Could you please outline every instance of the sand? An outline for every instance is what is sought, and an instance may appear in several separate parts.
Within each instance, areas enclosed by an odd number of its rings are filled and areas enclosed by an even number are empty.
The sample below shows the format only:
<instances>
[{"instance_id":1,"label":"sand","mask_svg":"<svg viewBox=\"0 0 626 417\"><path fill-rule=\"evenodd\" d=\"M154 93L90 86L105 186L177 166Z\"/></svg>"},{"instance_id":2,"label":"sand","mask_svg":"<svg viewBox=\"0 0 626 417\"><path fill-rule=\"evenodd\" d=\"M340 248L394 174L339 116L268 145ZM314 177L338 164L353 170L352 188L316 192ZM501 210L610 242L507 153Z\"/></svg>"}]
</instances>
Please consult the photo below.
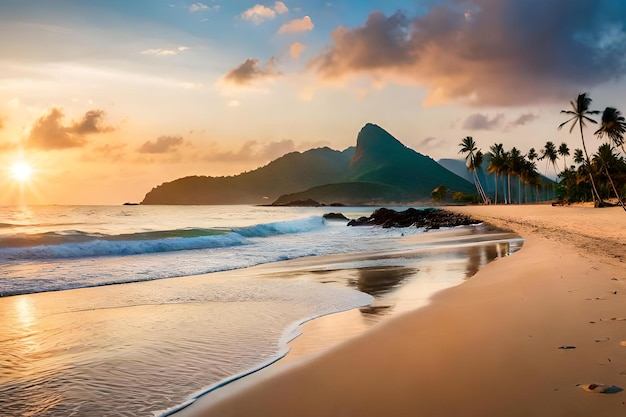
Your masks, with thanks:
<instances>
[{"instance_id":1,"label":"sand","mask_svg":"<svg viewBox=\"0 0 626 417\"><path fill-rule=\"evenodd\" d=\"M626 391L608 394L585 391L581 384L598 383L626 388L626 324L626 215L621 208L531 206L456 207L452 209L514 231L526 239L524 247L514 255L492 262L463 284L438 293L429 305L389 320L338 346L311 356L267 368L205 396L175 416L447 416L626 416Z\"/></svg>"}]
</instances>

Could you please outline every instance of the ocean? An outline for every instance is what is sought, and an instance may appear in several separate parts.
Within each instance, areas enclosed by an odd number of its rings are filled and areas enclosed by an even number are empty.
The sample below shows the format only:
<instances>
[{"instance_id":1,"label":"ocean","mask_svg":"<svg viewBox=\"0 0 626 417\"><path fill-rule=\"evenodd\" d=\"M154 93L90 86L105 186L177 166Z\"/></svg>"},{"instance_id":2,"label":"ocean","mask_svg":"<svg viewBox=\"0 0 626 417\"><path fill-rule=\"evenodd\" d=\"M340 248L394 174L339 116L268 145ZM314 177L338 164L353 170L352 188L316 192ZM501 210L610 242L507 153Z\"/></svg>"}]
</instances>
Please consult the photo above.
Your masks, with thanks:
<instances>
[{"instance_id":1,"label":"ocean","mask_svg":"<svg viewBox=\"0 0 626 417\"><path fill-rule=\"evenodd\" d=\"M289 341L298 336L300 323L322 316L348 310L356 312L353 321L319 337L311 351L327 348L390 317L424 306L435 292L462 283L490 261L513 253L523 245L521 237L482 224L429 232L416 228L346 227L346 221L325 220L322 214L335 211L351 218L370 215L373 207L326 207L312 208L240 206L56 206L0 207L0 407L3 416L161 416L234 379L281 359L289 350Z\"/></svg>"}]
</instances>

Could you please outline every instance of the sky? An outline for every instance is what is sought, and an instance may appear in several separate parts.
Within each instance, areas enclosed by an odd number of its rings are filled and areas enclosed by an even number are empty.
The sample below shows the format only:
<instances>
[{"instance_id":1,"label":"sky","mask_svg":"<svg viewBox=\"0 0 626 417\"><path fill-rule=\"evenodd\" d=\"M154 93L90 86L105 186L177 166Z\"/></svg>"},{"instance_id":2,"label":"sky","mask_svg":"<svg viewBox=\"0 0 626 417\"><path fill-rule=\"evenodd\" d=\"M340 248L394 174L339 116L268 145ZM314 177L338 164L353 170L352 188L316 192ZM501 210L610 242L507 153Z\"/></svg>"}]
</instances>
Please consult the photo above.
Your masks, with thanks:
<instances>
[{"instance_id":1,"label":"sky","mask_svg":"<svg viewBox=\"0 0 626 417\"><path fill-rule=\"evenodd\" d=\"M484 153L496 142L525 151L542 148L546 141L567 142L571 149L582 147L578 133L556 127L568 118L560 113L579 93L588 92L597 111L612 106L626 112L626 3L621 0L306 0L264 1L227 0L0 0L0 204L117 204L141 201L146 193L159 184L189 175L226 176L253 170L289 152L325 146L339 150L355 145L358 132L368 122L378 124L407 146L434 159L458 157L460 139L471 135ZM589 152L593 152L599 144L592 125L585 131ZM32 174L16 178L13 168L18 161L32 168Z\"/></svg>"}]
</instances>

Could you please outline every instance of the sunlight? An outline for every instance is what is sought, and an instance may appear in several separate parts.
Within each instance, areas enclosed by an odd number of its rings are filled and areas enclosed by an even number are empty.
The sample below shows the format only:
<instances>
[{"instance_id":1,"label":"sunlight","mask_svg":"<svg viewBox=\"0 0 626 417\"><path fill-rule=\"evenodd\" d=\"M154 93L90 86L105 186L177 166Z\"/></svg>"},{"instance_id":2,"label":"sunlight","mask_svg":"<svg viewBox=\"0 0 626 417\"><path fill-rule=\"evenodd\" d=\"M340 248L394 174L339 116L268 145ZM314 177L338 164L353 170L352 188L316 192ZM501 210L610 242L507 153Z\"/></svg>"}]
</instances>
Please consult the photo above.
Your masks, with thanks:
<instances>
[{"instance_id":1,"label":"sunlight","mask_svg":"<svg viewBox=\"0 0 626 417\"><path fill-rule=\"evenodd\" d=\"M27 163L23 161L19 161L14 163L11 167L11 175L16 181L21 182L25 182L29 181L33 173L32 167Z\"/></svg>"}]
</instances>

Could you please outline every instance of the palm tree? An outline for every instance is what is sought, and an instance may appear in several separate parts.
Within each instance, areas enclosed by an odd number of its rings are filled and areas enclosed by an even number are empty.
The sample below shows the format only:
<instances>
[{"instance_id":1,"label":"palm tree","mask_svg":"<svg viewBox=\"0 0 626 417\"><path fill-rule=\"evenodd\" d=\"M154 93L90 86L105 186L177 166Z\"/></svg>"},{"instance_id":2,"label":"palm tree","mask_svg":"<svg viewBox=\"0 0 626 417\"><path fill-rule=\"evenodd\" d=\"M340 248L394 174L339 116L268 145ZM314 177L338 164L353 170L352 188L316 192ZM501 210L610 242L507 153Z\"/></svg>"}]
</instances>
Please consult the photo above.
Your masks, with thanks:
<instances>
[{"instance_id":1,"label":"palm tree","mask_svg":"<svg viewBox=\"0 0 626 417\"><path fill-rule=\"evenodd\" d=\"M571 116L569 119L559 125L557 129L560 129L571 121L570 134L576 125L578 125L580 130L582 144L587 163L590 168L591 163L584 140L583 127L586 127L586 122L597 124L597 122L588 116L600 113L597 111L589 109L592 99L586 95L588 93L580 93L575 101L570 101L570 104L573 110L561 110L561 114L566 114ZM592 187L595 199L598 206L602 206L602 201L599 195L590 169L589 172L589 177Z\"/></svg>"},{"instance_id":2,"label":"palm tree","mask_svg":"<svg viewBox=\"0 0 626 417\"><path fill-rule=\"evenodd\" d=\"M614 148L608 143L603 143L605 144L600 145L597 152L594 156L592 161L598 168L598 170L603 170L609 182L612 189L618 200L619 205L626 211L626 209L618 192L609 171L610 166L611 167L619 165L619 160L618 156L613 152Z\"/></svg>"},{"instance_id":3,"label":"palm tree","mask_svg":"<svg viewBox=\"0 0 626 417\"><path fill-rule=\"evenodd\" d=\"M489 173L493 173L495 180L495 194L494 201L497 205L499 178L499 174L503 172L504 164L504 149L502 143L496 143L490 147L489 157L490 155L489 164L486 171Z\"/></svg>"},{"instance_id":4,"label":"palm tree","mask_svg":"<svg viewBox=\"0 0 626 417\"><path fill-rule=\"evenodd\" d=\"M483 158L483 154L476 146L476 144L472 137L468 136L463 138L459 145L461 148L459 152L460 153L466 154L466 164L468 171L472 172L476 188L479 195L483 202L483 203L488 204L488 199L480 182L477 173L477 171L482 163Z\"/></svg>"},{"instance_id":5,"label":"palm tree","mask_svg":"<svg viewBox=\"0 0 626 417\"><path fill-rule=\"evenodd\" d=\"M574 151L574 163L578 164L582 164L585 160L583 155L583 151L581 149L577 148Z\"/></svg>"},{"instance_id":6,"label":"palm tree","mask_svg":"<svg viewBox=\"0 0 626 417\"><path fill-rule=\"evenodd\" d=\"M565 142L562 142L557 151L560 156L563 157L564 163L564 171L567 167L567 165L566 158L568 156L570 156L570 150L568 146Z\"/></svg>"},{"instance_id":7,"label":"palm tree","mask_svg":"<svg viewBox=\"0 0 626 417\"><path fill-rule=\"evenodd\" d=\"M615 146L621 146L623 149L624 141L624 134L626 134L626 121L619 110L611 107L606 107L602 115L602 120L600 128L595 133L599 139L606 135ZM598 153L606 174L620 205L626 210L621 197L616 188L613 180L609 172L608 165L611 160L610 156L613 156L612 149L609 144L604 144L598 149ZM599 149L606 145L603 150Z\"/></svg>"},{"instance_id":8,"label":"palm tree","mask_svg":"<svg viewBox=\"0 0 626 417\"><path fill-rule=\"evenodd\" d=\"M626 119L622 116L620 111L612 107L606 107L602 114L601 127L594 133L601 139L605 134L615 146L619 146L626 153L624 149L624 136L626 133Z\"/></svg>"},{"instance_id":9,"label":"palm tree","mask_svg":"<svg viewBox=\"0 0 626 417\"><path fill-rule=\"evenodd\" d=\"M539 159L539 156L536 151L534 147L530 148L526 156L528 160L532 165L532 168L534 171L530 178L530 184L536 186L536 201L539 202L539 186L542 182L541 177L537 171L537 167L534 161Z\"/></svg>"},{"instance_id":10,"label":"palm tree","mask_svg":"<svg viewBox=\"0 0 626 417\"><path fill-rule=\"evenodd\" d=\"M552 141L548 141L541 150L541 155L538 159L540 160L547 159L546 164L546 176L547 172L548 163L551 163L554 169L556 175L557 175L556 166L556 160L558 159L558 155L557 150L555 145Z\"/></svg>"}]
</instances>

